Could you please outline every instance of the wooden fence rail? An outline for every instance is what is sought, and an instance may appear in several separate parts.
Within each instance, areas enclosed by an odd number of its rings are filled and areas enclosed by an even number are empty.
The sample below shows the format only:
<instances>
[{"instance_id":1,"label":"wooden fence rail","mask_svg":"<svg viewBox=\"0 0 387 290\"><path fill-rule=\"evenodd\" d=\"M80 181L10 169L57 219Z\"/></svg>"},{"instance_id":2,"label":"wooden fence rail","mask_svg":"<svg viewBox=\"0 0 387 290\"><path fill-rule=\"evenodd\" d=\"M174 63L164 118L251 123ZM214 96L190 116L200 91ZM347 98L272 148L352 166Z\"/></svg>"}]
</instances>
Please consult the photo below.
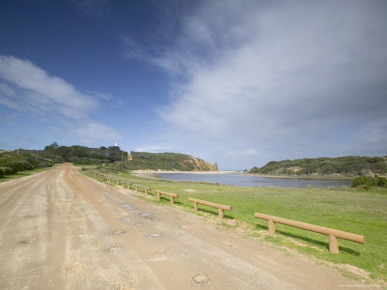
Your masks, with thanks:
<instances>
[{"instance_id":1,"label":"wooden fence rail","mask_svg":"<svg viewBox=\"0 0 387 290\"><path fill-rule=\"evenodd\" d=\"M136 191L139 192L141 188L142 191L144 191L144 193L148 194L151 190L151 188L149 187L144 186L136 184L132 184L132 186L134 186Z\"/></svg>"},{"instance_id":2,"label":"wooden fence rail","mask_svg":"<svg viewBox=\"0 0 387 290\"><path fill-rule=\"evenodd\" d=\"M194 203L194 210L197 211L198 211L198 204L200 204L208 206L215 208L218 208L219 212L219 216L222 220L224 217L224 210L232 211L232 207L230 206L224 205L202 200L193 198L188 198L189 201Z\"/></svg>"},{"instance_id":3,"label":"wooden fence rail","mask_svg":"<svg viewBox=\"0 0 387 290\"><path fill-rule=\"evenodd\" d=\"M155 190L155 192L157 195L157 199L159 200L161 199L161 195L165 195L170 197L170 203L173 204L174 204L174 198L178 198L178 194L172 193L167 192L159 190Z\"/></svg>"},{"instance_id":4,"label":"wooden fence rail","mask_svg":"<svg viewBox=\"0 0 387 290\"><path fill-rule=\"evenodd\" d=\"M96 177L100 179L109 183L120 185L129 189L133 189L137 191L143 190L144 192L148 194L151 190L151 188L142 185L130 183L128 183L122 180L113 178L109 176L99 173L97 173L93 172Z\"/></svg>"},{"instance_id":5,"label":"wooden fence rail","mask_svg":"<svg viewBox=\"0 0 387 290\"><path fill-rule=\"evenodd\" d=\"M338 238L347 240L361 244L365 244L366 239L364 235L360 235L347 232L306 223L292 220L278 217L260 213L255 213L254 216L256 218L263 219L268 221L268 225L269 235L274 236L276 231L275 223L280 223L285 225L292 226L298 228L315 232L329 236L329 252L335 254L339 253Z\"/></svg>"}]
</instances>

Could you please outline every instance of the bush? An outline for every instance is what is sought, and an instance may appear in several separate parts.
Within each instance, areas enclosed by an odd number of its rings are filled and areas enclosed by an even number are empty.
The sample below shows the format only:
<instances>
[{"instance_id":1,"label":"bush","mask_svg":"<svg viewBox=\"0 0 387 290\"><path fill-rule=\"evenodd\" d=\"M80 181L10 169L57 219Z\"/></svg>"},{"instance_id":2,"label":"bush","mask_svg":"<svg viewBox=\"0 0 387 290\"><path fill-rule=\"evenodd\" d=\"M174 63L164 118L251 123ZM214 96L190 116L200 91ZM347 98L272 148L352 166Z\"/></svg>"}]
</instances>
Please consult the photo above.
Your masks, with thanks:
<instances>
[{"instance_id":1,"label":"bush","mask_svg":"<svg viewBox=\"0 0 387 290\"><path fill-rule=\"evenodd\" d=\"M375 177L376 181L376 186L381 187L387 187L387 179L382 177L377 176Z\"/></svg>"},{"instance_id":2,"label":"bush","mask_svg":"<svg viewBox=\"0 0 387 290\"><path fill-rule=\"evenodd\" d=\"M315 159L308 158L292 160L272 161L260 168L254 167L249 171L252 173L271 174L304 175L314 174L323 175L339 174L344 175L351 175L355 176L372 172L376 174L387 174L387 156L381 157L371 157L349 156L344 157L332 158L313 158ZM297 167L300 169L296 172L288 169L292 167Z\"/></svg>"},{"instance_id":3,"label":"bush","mask_svg":"<svg viewBox=\"0 0 387 290\"><path fill-rule=\"evenodd\" d=\"M383 177L375 176L376 177L366 176L359 176L361 177L356 177L352 182L352 187L360 187L365 189L369 189L373 187L387 187L387 179Z\"/></svg>"}]
</instances>

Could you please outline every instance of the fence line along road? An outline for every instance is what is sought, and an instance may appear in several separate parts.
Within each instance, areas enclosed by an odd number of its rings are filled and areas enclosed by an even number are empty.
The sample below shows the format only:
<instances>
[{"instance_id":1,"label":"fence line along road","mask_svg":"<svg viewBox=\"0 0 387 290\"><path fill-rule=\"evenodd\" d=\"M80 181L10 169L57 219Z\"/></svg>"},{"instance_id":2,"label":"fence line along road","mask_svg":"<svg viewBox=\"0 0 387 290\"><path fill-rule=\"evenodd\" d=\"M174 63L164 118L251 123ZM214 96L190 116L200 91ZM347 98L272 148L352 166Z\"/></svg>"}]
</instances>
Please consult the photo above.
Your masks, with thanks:
<instances>
[{"instance_id":1,"label":"fence line along road","mask_svg":"<svg viewBox=\"0 0 387 290\"><path fill-rule=\"evenodd\" d=\"M329 236L329 252L335 254L339 253L339 249L338 238L343 239L365 245L366 240L364 235L360 235L339 230L301 222L265 214L261 213L255 213L253 217L257 218L267 220L268 224L269 235L274 236L276 232L276 227L275 223L278 223L302 229L322 234ZM231 211L233 207L194 198L189 198L188 200L194 203L194 210L198 212L198 204L199 204L219 209L219 216L222 220L224 217L224 210ZM141 188L147 195L152 188L136 184L129 184L105 175L99 173L93 172L98 178L114 184L115 183L119 184L120 182L125 186L129 188L133 187L138 192ZM166 192L159 190L155 190L158 200L160 200L162 195L166 195L170 197L170 203L174 205L174 198L178 198L177 194Z\"/></svg>"}]
</instances>

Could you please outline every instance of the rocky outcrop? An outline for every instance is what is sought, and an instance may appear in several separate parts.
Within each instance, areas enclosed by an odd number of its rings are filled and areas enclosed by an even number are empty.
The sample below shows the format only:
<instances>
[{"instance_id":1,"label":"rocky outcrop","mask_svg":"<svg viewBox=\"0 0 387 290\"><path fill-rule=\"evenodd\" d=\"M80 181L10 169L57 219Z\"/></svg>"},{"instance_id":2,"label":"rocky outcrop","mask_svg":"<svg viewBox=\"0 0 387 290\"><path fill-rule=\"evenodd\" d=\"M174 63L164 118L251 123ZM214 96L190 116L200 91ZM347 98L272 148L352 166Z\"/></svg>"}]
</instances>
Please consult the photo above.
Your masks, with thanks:
<instances>
[{"instance_id":1,"label":"rocky outcrop","mask_svg":"<svg viewBox=\"0 0 387 290\"><path fill-rule=\"evenodd\" d=\"M188 157L190 157L186 162L190 164L195 168L194 171L218 171L218 166L216 162L213 164L208 163L203 160L190 156Z\"/></svg>"}]
</instances>

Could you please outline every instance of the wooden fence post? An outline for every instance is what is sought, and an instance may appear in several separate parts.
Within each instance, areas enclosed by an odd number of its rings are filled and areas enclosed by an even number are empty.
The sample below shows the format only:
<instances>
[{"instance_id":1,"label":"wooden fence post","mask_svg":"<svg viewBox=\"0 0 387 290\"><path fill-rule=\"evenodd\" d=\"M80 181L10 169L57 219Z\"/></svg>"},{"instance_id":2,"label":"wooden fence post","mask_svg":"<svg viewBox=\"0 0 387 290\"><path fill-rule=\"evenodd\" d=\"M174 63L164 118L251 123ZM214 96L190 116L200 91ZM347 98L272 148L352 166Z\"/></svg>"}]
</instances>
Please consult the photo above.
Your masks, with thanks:
<instances>
[{"instance_id":1,"label":"wooden fence post","mask_svg":"<svg viewBox=\"0 0 387 290\"><path fill-rule=\"evenodd\" d=\"M329 252L334 254L338 254L339 253L339 249L338 238L332 234L330 235L329 236Z\"/></svg>"},{"instance_id":2,"label":"wooden fence post","mask_svg":"<svg viewBox=\"0 0 387 290\"><path fill-rule=\"evenodd\" d=\"M275 236L276 231L276 227L275 222L271 219L268 220L268 225L269 235L271 236Z\"/></svg>"}]
</instances>

